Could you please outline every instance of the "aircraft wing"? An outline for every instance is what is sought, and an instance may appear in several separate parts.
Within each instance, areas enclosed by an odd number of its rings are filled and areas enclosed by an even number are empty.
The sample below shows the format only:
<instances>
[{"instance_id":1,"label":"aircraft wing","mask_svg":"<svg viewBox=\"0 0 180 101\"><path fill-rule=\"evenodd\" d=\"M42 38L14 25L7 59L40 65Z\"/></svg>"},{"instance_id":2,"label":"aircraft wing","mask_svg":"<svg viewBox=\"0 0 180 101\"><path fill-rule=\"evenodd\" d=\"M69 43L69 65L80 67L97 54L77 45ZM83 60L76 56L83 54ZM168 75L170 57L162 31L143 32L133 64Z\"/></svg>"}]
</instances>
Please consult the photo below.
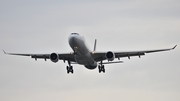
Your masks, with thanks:
<instances>
[{"instance_id":1,"label":"aircraft wing","mask_svg":"<svg viewBox=\"0 0 180 101\"><path fill-rule=\"evenodd\" d=\"M31 56L29 57L36 59L34 60L41 59L46 59L44 60L49 59L51 58L49 58L51 54L26 54L12 53L7 53L3 50L4 53L6 54L13 55L26 56ZM70 54L67 53L65 54L58 54L59 58L59 60L67 60L75 62L74 55L69 53Z\"/></svg>"},{"instance_id":2,"label":"aircraft wing","mask_svg":"<svg viewBox=\"0 0 180 101\"><path fill-rule=\"evenodd\" d=\"M115 56L115 58L118 58L119 59L123 57L128 57L130 59L131 56L137 56L141 57L141 56L146 54L147 53L159 52L172 50L176 48L177 45L176 44L173 48L163 49L152 50L140 51L133 51L119 52L114 52ZM105 55L106 55L106 52L92 52L92 57L93 57L95 61L99 61L106 60L107 59Z\"/></svg>"}]
</instances>

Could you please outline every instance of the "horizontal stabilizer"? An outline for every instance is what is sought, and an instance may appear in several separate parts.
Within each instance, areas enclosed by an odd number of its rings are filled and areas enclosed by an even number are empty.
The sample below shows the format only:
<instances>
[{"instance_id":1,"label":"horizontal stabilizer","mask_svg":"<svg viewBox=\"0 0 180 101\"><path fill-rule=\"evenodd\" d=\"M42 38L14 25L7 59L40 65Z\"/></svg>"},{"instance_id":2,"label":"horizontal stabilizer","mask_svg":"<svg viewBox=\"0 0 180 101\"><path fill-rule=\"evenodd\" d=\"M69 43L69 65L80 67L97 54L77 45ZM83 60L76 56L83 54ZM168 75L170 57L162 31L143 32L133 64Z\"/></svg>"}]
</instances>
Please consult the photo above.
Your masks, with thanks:
<instances>
[{"instance_id":1,"label":"horizontal stabilizer","mask_svg":"<svg viewBox=\"0 0 180 101\"><path fill-rule=\"evenodd\" d=\"M101 64L108 64L119 63L123 63L123 61L116 61L114 62L104 62Z\"/></svg>"},{"instance_id":2,"label":"horizontal stabilizer","mask_svg":"<svg viewBox=\"0 0 180 101\"><path fill-rule=\"evenodd\" d=\"M4 51L3 49L4 54L8 54Z\"/></svg>"}]
</instances>

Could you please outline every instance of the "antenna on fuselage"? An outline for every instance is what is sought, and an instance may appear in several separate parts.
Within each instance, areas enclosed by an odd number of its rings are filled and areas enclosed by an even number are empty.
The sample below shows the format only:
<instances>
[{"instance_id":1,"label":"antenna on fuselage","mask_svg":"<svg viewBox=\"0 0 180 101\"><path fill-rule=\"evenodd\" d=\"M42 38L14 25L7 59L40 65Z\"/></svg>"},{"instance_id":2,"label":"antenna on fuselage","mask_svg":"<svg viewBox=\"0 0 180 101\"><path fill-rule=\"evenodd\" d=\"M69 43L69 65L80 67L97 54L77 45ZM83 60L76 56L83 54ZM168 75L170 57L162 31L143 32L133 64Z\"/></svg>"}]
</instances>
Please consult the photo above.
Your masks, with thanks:
<instances>
[{"instance_id":1,"label":"antenna on fuselage","mask_svg":"<svg viewBox=\"0 0 180 101\"><path fill-rule=\"evenodd\" d=\"M94 46L94 50L92 51L96 51L96 47L97 39L95 39Z\"/></svg>"}]
</instances>

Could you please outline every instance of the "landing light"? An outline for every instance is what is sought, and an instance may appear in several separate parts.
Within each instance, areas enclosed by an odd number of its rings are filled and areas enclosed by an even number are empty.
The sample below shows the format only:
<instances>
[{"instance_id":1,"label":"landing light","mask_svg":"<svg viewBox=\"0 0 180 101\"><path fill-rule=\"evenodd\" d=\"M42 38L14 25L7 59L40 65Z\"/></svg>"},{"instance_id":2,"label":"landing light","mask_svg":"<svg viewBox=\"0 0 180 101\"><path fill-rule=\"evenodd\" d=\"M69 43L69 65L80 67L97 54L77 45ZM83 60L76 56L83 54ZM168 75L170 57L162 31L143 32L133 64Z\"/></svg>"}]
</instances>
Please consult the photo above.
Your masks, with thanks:
<instances>
[{"instance_id":1,"label":"landing light","mask_svg":"<svg viewBox=\"0 0 180 101\"><path fill-rule=\"evenodd\" d=\"M74 49L78 49L77 45L76 47L75 45Z\"/></svg>"},{"instance_id":2,"label":"landing light","mask_svg":"<svg viewBox=\"0 0 180 101\"><path fill-rule=\"evenodd\" d=\"M91 52L91 54L95 54L95 52Z\"/></svg>"}]
</instances>

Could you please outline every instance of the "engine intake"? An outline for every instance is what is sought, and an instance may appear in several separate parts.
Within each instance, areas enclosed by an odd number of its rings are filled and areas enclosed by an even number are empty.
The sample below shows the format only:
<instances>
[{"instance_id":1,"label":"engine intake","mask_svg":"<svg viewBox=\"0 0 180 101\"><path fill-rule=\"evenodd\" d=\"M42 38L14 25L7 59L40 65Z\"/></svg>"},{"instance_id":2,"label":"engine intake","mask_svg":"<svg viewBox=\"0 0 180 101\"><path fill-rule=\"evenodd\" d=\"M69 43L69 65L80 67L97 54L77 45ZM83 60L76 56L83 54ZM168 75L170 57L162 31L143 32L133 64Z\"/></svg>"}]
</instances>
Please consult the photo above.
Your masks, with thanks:
<instances>
[{"instance_id":1,"label":"engine intake","mask_svg":"<svg viewBox=\"0 0 180 101\"><path fill-rule=\"evenodd\" d=\"M57 53L56 53L51 53L50 58L51 61L56 63L57 61L58 63L59 57Z\"/></svg>"},{"instance_id":2,"label":"engine intake","mask_svg":"<svg viewBox=\"0 0 180 101\"><path fill-rule=\"evenodd\" d=\"M105 58L106 57L108 61L113 61L115 57L115 54L113 52L109 51L105 54Z\"/></svg>"}]
</instances>

